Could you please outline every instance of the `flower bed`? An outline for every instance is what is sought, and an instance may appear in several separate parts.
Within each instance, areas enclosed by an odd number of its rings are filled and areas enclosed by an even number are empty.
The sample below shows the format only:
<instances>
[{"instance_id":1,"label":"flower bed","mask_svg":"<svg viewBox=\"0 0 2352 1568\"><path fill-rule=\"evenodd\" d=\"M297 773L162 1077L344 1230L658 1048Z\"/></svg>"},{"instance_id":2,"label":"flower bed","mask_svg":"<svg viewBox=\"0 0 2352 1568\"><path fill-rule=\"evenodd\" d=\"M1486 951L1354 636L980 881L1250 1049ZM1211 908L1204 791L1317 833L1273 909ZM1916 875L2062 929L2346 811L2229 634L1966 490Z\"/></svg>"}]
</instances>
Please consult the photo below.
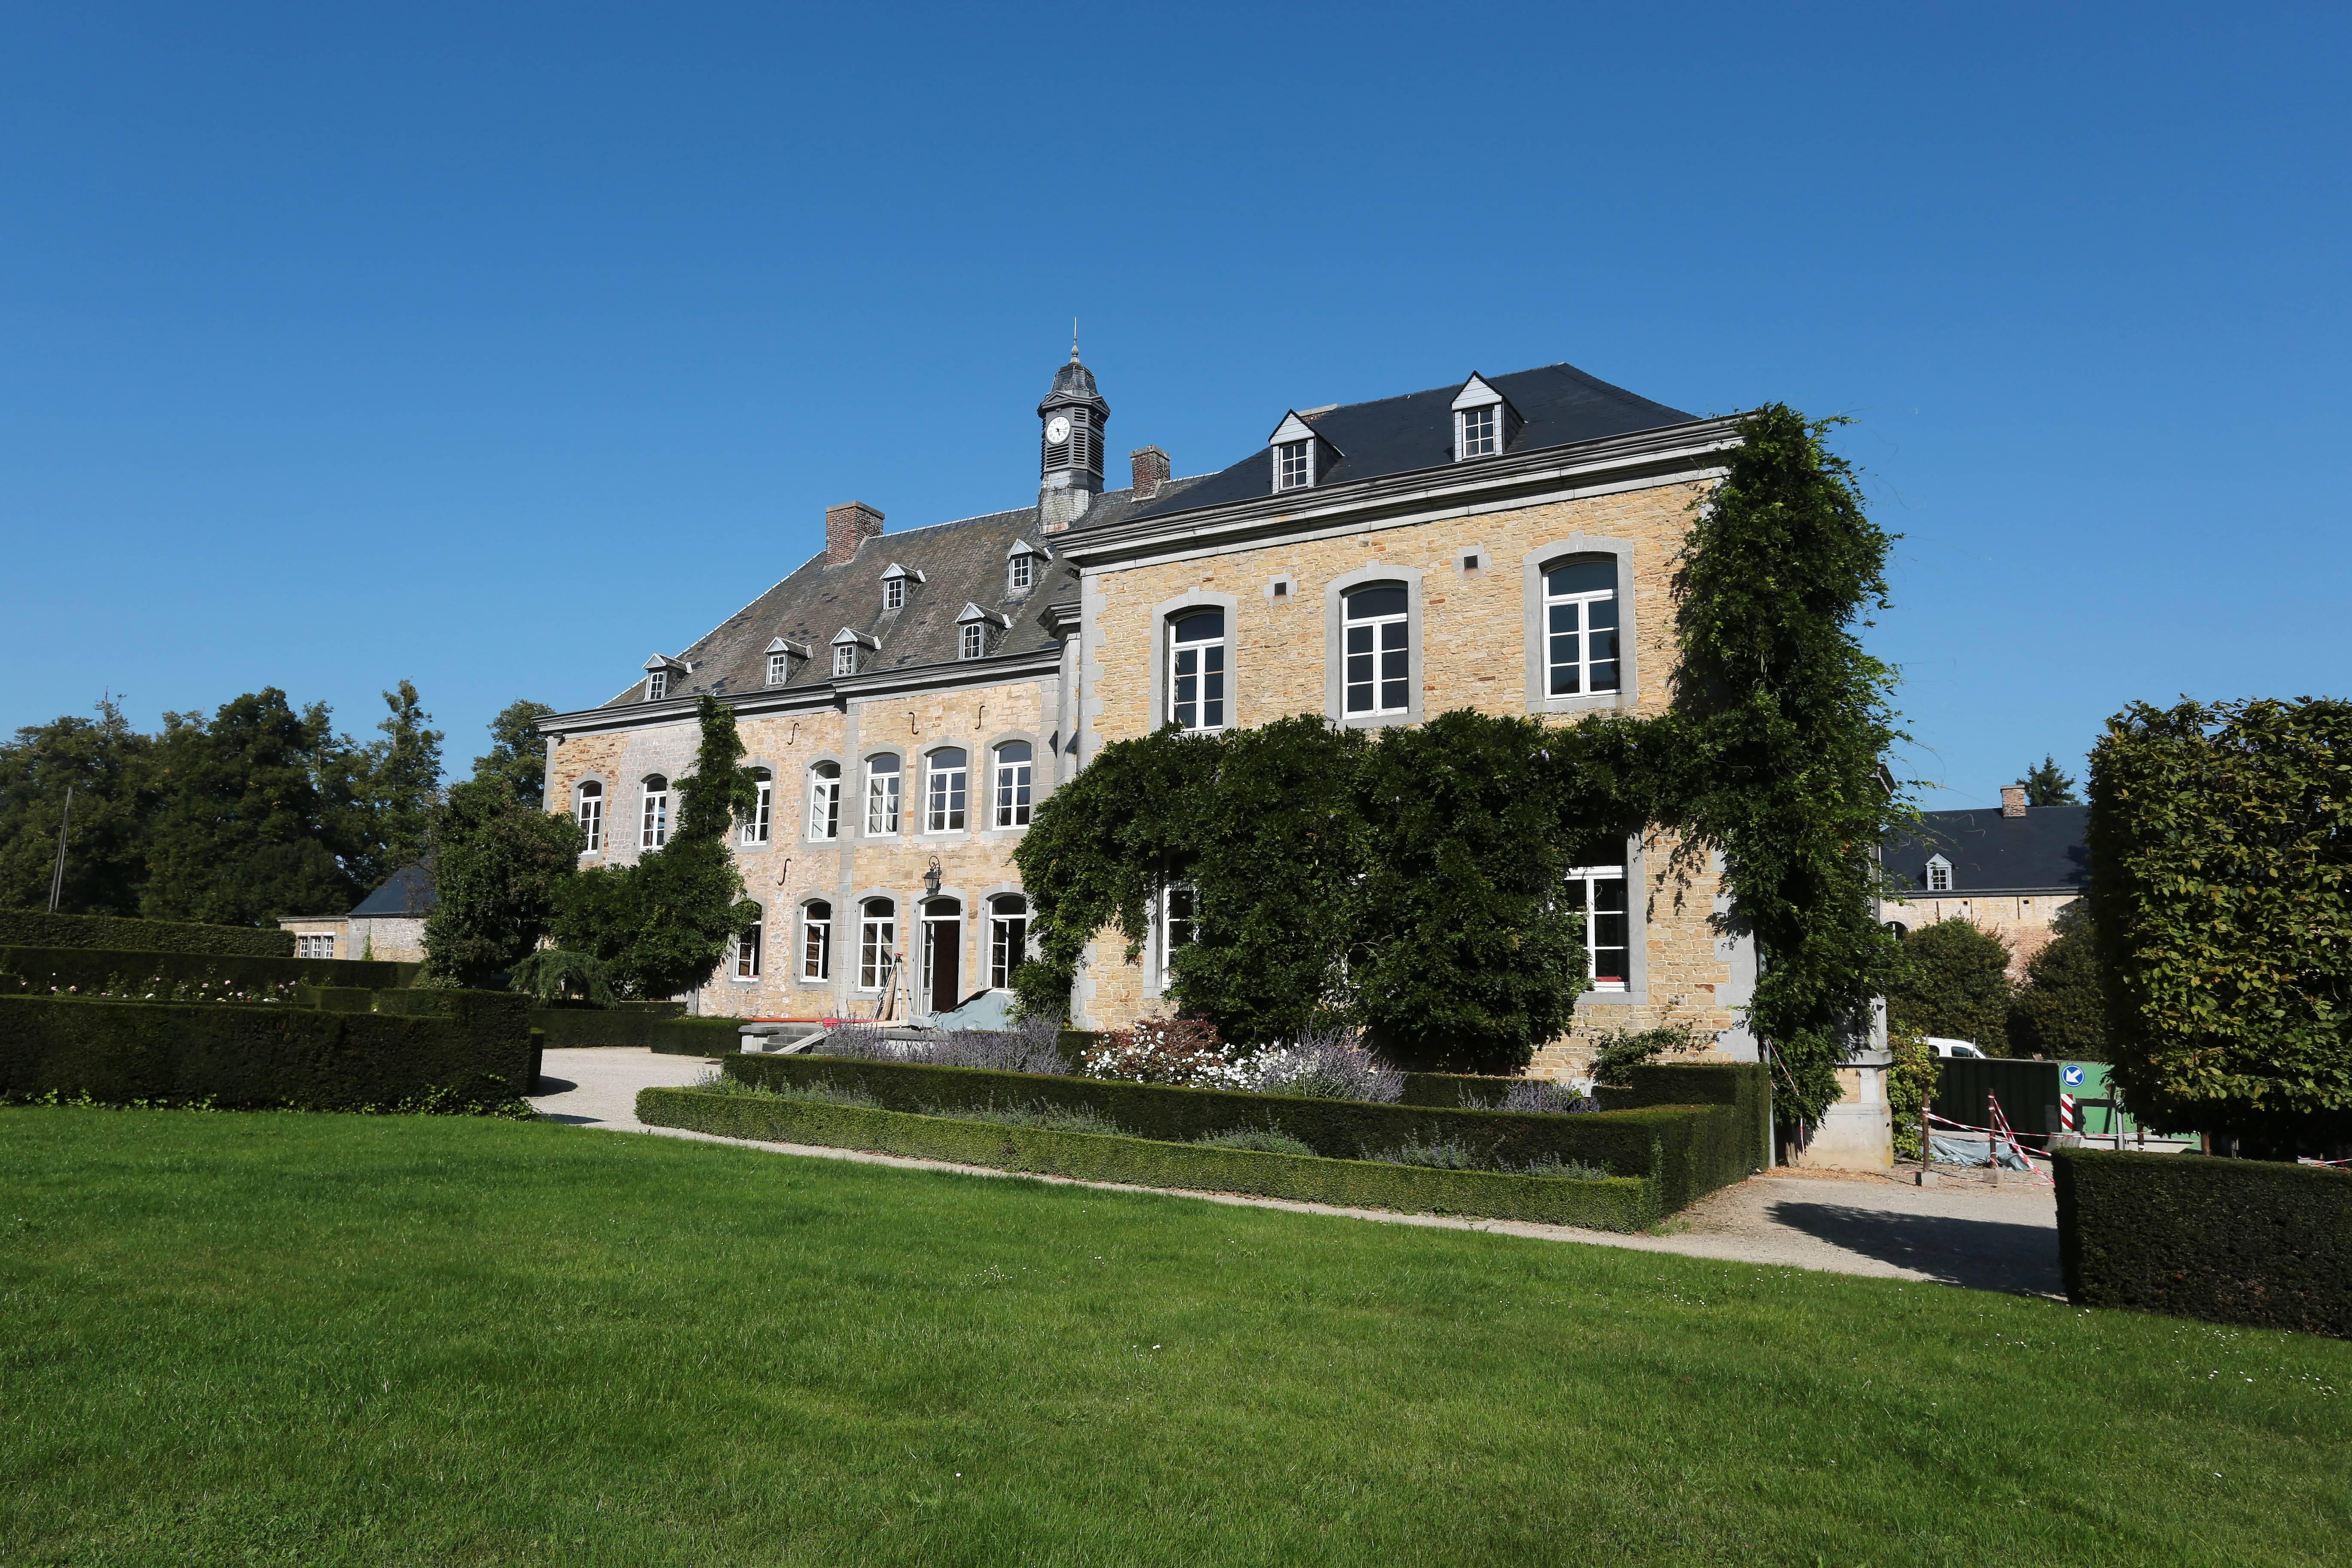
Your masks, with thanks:
<instances>
[{"instance_id":1,"label":"flower bed","mask_svg":"<svg viewBox=\"0 0 2352 1568\"><path fill-rule=\"evenodd\" d=\"M1344 1206L1507 1219L1623 1231L1643 1230L1664 1215L1657 1182L1636 1175L1580 1180L1283 1153L926 1114L782 1094L730 1094L693 1089L647 1089L639 1092L636 1115L646 1123L740 1138L894 1153L990 1168L1167 1189L1237 1193ZM904 1072L958 1073L975 1069L899 1068ZM730 1062L799 1062L808 1058L730 1058ZM885 1064L831 1062L822 1066L878 1068ZM1204 1094L1215 1091L1162 1089L1163 1094Z\"/></svg>"}]
</instances>

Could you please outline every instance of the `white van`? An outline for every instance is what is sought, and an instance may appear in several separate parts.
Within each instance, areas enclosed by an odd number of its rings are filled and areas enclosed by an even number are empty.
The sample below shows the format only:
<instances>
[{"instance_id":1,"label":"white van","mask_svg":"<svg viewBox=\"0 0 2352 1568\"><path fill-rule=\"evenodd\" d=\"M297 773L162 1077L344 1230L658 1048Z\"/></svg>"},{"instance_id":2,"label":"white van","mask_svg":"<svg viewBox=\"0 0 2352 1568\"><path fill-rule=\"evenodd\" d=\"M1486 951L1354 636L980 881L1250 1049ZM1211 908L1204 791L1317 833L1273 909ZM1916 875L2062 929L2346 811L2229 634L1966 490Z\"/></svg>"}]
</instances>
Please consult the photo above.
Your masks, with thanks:
<instances>
[{"instance_id":1,"label":"white van","mask_svg":"<svg viewBox=\"0 0 2352 1568\"><path fill-rule=\"evenodd\" d=\"M1925 1041L1937 1058L1957 1058L1986 1059L1986 1054L1974 1044L1968 1041L1933 1037L1927 1037Z\"/></svg>"}]
</instances>

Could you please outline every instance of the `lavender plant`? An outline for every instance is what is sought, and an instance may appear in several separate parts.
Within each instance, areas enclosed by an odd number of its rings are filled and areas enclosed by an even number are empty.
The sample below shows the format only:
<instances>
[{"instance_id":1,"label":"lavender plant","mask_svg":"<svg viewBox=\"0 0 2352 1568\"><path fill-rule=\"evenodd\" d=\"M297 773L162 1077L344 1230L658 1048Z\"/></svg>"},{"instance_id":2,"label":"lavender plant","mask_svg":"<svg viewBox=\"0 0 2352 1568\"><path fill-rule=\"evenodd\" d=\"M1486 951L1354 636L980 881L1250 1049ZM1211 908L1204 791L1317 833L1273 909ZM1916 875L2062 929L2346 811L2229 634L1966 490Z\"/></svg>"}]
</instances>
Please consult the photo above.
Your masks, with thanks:
<instances>
[{"instance_id":1,"label":"lavender plant","mask_svg":"<svg viewBox=\"0 0 2352 1568\"><path fill-rule=\"evenodd\" d=\"M1402 1098L1405 1076L1370 1053L1351 1032L1329 1028L1311 1028L1293 1043L1264 1054L1253 1064L1255 1081L1250 1086L1259 1092L1313 1099L1394 1103Z\"/></svg>"}]
</instances>

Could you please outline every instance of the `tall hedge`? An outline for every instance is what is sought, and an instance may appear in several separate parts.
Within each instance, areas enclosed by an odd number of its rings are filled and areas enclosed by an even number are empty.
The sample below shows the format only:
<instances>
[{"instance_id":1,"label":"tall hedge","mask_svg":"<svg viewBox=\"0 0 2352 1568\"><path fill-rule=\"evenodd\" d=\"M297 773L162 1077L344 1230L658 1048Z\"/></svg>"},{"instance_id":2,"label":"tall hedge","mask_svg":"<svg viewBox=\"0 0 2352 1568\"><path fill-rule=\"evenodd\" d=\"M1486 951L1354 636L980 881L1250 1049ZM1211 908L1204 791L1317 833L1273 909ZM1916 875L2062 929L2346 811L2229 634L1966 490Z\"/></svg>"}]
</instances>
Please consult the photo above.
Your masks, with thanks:
<instances>
[{"instance_id":1,"label":"tall hedge","mask_svg":"<svg viewBox=\"0 0 2352 1568\"><path fill-rule=\"evenodd\" d=\"M12 989L5 977L13 976L26 983L22 988L37 992L75 989L86 994L111 987L160 992L209 982L215 990L241 990L296 984L393 989L411 984L421 966L413 963L246 956L222 956L165 952L126 952L89 948L0 948L0 990Z\"/></svg>"},{"instance_id":2,"label":"tall hedge","mask_svg":"<svg viewBox=\"0 0 2352 1568\"><path fill-rule=\"evenodd\" d=\"M2352 1144L2352 701L2311 700L2137 705L2115 717L2091 756L2090 896L2107 1018L2112 1073L2137 1117L2156 1127L2231 1134L2273 1154Z\"/></svg>"},{"instance_id":3,"label":"tall hedge","mask_svg":"<svg viewBox=\"0 0 2352 1568\"><path fill-rule=\"evenodd\" d=\"M2273 1162L2080 1150L2054 1151L2063 1279L2070 1300L2083 1305L2139 1309L2210 1321L2352 1337L2352 1172Z\"/></svg>"},{"instance_id":4,"label":"tall hedge","mask_svg":"<svg viewBox=\"0 0 2352 1568\"><path fill-rule=\"evenodd\" d=\"M225 1108L343 1110L400 1108L492 1109L530 1092L534 1055L526 999L496 993L387 993L431 999L442 1016L403 1016L283 1005L138 1003L0 996L0 1097L87 1096L103 1101L212 1102Z\"/></svg>"},{"instance_id":5,"label":"tall hedge","mask_svg":"<svg viewBox=\"0 0 2352 1568\"><path fill-rule=\"evenodd\" d=\"M106 916L58 914L26 910L0 910L0 947L104 949L130 952L174 952L291 958L296 951L294 934L281 929L219 925Z\"/></svg>"}]
</instances>

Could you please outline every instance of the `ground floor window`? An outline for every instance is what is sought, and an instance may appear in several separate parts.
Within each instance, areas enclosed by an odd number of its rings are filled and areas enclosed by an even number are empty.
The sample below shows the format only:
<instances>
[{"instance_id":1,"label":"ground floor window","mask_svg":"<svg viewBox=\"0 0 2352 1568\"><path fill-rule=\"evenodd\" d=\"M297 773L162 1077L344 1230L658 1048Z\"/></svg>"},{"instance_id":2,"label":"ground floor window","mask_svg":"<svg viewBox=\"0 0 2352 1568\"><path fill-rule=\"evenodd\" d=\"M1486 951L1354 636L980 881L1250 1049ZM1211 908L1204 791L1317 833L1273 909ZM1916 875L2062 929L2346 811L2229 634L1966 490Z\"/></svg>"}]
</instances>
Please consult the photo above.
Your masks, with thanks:
<instances>
[{"instance_id":1,"label":"ground floor window","mask_svg":"<svg viewBox=\"0 0 2352 1568\"><path fill-rule=\"evenodd\" d=\"M895 903L886 897L867 900L861 910L857 988L861 991L877 993L885 989L890 980L896 943Z\"/></svg>"},{"instance_id":2,"label":"ground floor window","mask_svg":"<svg viewBox=\"0 0 2352 1568\"><path fill-rule=\"evenodd\" d=\"M1025 957L1028 909L1025 897L1010 893L992 899L990 908L990 987L1000 990L1011 989L1013 973Z\"/></svg>"},{"instance_id":3,"label":"ground floor window","mask_svg":"<svg viewBox=\"0 0 2352 1568\"><path fill-rule=\"evenodd\" d=\"M310 935L303 934L297 937L297 957L307 959L332 959L334 955L334 937L330 934Z\"/></svg>"},{"instance_id":4,"label":"ground floor window","mask_svg":"<svg viewBox=\"0 0 2352 1568\"><path fill-rule=\"evenodd\" d=\"M740 933L736 940L735 977L739 979L757 979L761 972L761 922L755 921Z\"/></svg>"},{"instance_id":5,"label":"ground floor window","mask_svg":"<svg viewBox=\"0 0 2352 1568\"><path fill-rule=\"evenodd\" d=\"M803 906L803 935L801 978L805 981L822 982L830 979L832 910L830 902L814 900Z\"/></svg>"},{"instance_id":6,"label":"ground floor window","mask_svg":"<svg viewBox=\"0 0 2352 1568\"><path fill-rule=\"evenodd\" d=\"M1624 992L1630 977L1627 877L1624 866L1580 867L1569 872L1570 898L1586 914L1584 941L1588 957L1588 973L1597 992Z\"/></svg>"},{"instance_id":7,"label":"ground floor window","mask_svg":"<svg viewBox=\"0 0 2352 1568\"><path fill-rule=\"evenodd\" d=\"M1177 951L1195 941L1197 933L1197 894L1190 886L1177 885L1166 889L1162 894L1161 921L1160 984L1163 988L1172 981L1172 961Z\"/></svg>"}]
</instances>

